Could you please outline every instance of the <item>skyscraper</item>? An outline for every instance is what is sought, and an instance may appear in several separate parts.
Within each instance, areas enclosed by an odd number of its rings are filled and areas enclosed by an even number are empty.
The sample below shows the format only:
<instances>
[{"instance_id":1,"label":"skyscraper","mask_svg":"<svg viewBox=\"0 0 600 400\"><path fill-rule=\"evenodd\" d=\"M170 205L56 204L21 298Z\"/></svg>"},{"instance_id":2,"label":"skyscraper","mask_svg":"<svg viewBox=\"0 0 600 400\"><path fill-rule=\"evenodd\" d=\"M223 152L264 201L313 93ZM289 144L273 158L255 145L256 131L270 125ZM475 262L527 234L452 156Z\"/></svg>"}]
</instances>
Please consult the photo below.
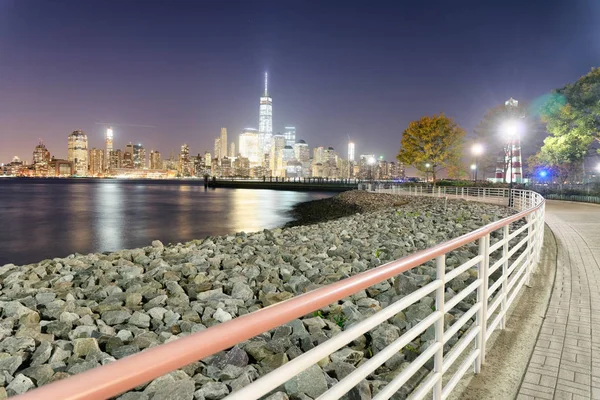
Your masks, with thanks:
<instances>
[{"instance_id":1,"label":"skyscraper","mask_svg":"<svg viewBox=\"0 0 600 400\"><path fill-rule=\"evenodd\" d=\"M146 153L145 148L140 144L138 144L133 146L133 165L134 169L145 169L147 165L146 158Z\"/></svg>"},{"instance_id":2,"label":"skyscraper","mask_svg":"<svg viewBox=\"0 0 600 400\"><path fill-rule=\"evenodd\" d=\"M285 136L278 134L273 136L272 145L270 151L270 163L271 175L277 177L285 177L285 171L283 163L283 152L285 145Z\"/></svg>"},{"instance_id":3,"label":"skyscraper","mask_svg":"<svg viewBox=\"0 0 600 400\"><path fill-rule=\"evenodd\" d=\"M181 146L181 150L179 158L178 172L180 176L188 177L193 175L193 163L189 155L189 145L185 144Z\"/></svg>"},{"instance_id":4,"label":"skyscraper","mask_svg":"<svg viewBox=\"0 0 600 400\"><path fill-rule=\"evenodd\" d=\"M113 131L112 127L108 127L106 131L105 146L105 150L104 157L105 163L104 167L106 170L110 169L111 165L111 155L113 151Z\"/></svg>"},{"instance_id":5,"label":"skyscraper","mask_svg":"<svg viewBox=\"0 0 600 400\"><path fill-rule=\"evenodd\" d=\"M76 130L69 135L68 140L68 161L73 163L74 174L78 176L87 176L88 166L88 142L87 135L81 130Z\"/></svg>"},{"instance_id":6,"label":"skyscraper","mask_svg":"<svg viewBox=\"0 0 600 400\"><path fill-rule=\"evenodd\" d=\"M220 159L226 157L227 157L228 151L228 147L227 130L225 127L221 127L220 134L220 152L219 157Z\"/></svg>"},{"instance_id":7,"label":"skyscraper","mask_svg":"<svg viewBox=\"0 0 600 400\"><path fill-rule=\"evenodd\" d=\"M42 142L41 139L39 143L35 148L33 154L33 163L34 165L43 164L48 164L50 160L50 154L46 147Z\"/></svg>"},{"instance_id":8,"label":"skyscraper","mask_svg":"<svg viewBox=\"0 0 600 400\"><path fill-rule=\"evenodd\" d=\"M298 140L296 144L293 146L294 150L294 154L296 159L301 162L306 162L310 160L310 151L308 145L304 140Z\"/></svg>"},{"instance_id":9,"label":"skyscraper","mask_svg":"<svg viewBox=\"0 0 600 400\"><path fill-rule=\"evenodd\" d=\"M286 144L286 146L290 146L293 147L296 142L296 128L294 127L289 127L289 126L284 128L284 133Z\"/></svg>"},{"instance_id":10,"label":"skyscraper","mask_svg":"<svg viewBox=\"0 0 600 400\"><path fill-rule=\"evenodd\" d=\"M222 158L221 155L221 141L220 137L216 137L218 138L215 138L214 149L214 155L213 159L218 160Z\"/></svg>"},{"instance_id":11,"label":"skyscraper","mask_svg":"<svg viewBox=\"0 0 600 400\"><path fill-rule=\"evenodd\" d=\"M259 115L259 145L263 153L269 153L273 134L272 105L272 98L268 92L268 74L265 72L265 89L263 94L260 98Z\"/></svg>"},{"instance_id":12,"label":"skyscraper","mask_svg":"<svg viewBox=\"0 0 600 400\"><path fill-rule=\"evenodd\" d=\"M104 153L102 149L92 148L89 153L89 171L91 176L98 176L102 174L105 165L104 158Z\"/></svg>"},{"instance_id":13,"label":"skyscraper","mask_svg":"<svg viewBox=\"0 0 600 400\"><path fill-rule=\"evenodd\" d=\"M232 158L236 157L235 150L236 152L236 149L235 142L231 142L230 145L229 157Z\"/></svg>"},{"instance_id":14,"label":"skyscraper","mask_svg":"<svg viewBox=\"0 0 600 400\"><path fill-rule=\"evenodd\" d=\"M350 162L354 162L355 160L355 145L353 142L349 142L348 145L348 161Z\"/></svg>"},{"instance_id":15,"label":"skyscraper","mask_svg":"<svg viewBox=\"0 0 600 400\"><path fill-rule=\"evenodd\" d=\"M162 169L162 165L161 156L160 152L152 150L150 153L150 169L153 170L158 170Z\"/></svg>"},{"instance_id":16,"label":"skyscraper","mask_svg":"<svg viewBox=\"0 0 600 400\"><path fill-rule=\"evenodd\" d=\"M247 128L242 131L239 137L239 153L241 156L249 159L250 167L254 167L262 165L262 158L263 154L259 144L259 134L256 129Z\"/></svg>"},{"instance_id":17,"label":"skyscraper","mask_svg":"<svg viewBox=\"0 0 600 400\"><path fill-rule=\"evenodd\" d=\"M33 154L33 167L35 168L35 172L36 176L46 176L48 175L50 159L50 153L42 142L41 139L39 143L35 148Z\"/></svg>"}]
</instances>

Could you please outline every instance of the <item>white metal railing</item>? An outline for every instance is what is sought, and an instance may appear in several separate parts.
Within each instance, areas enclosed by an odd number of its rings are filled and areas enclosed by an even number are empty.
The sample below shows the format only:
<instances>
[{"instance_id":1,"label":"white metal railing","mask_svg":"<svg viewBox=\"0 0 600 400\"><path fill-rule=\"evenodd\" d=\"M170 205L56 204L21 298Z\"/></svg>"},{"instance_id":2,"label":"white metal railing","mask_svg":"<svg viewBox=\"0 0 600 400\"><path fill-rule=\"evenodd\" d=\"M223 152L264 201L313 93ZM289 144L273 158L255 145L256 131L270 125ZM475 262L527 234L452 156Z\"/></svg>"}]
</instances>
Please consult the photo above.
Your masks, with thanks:
<instances>
[{"instance_id":1,"label":"white metal railing","mask_svg":"<svg viewBox=\"0 0 600 400\"><path fill-rule=\"evenodd\" d=\"M352 372L321 395L319 399L338 399L433 325L435 332L434 342L373 397L377 400L388 399L429 361L433 359L433 368L412 393L411 398L420 399L430 396L437 400L446 398L470 367L478 374L485 361L486 342L497 328L504 329L508 310L523 286L527 284L539 260L543 241L544 201L541 195L531 191L488 188L452 188L454 192L414 188L407 190L392 187L376 191L403 194L471 198L507 205L510 195L518 213L454 239L277 304L214 326L208 329L85 372L69 379L53 383L18 397L24 399L102 399L116 395L170 371L228 348L349 296L428 262L434 262L436 267L435 280L408 294L369 317L351 326L324 342L227 397L240 400L257 399L269 393L290 379L428 295L435 297L435 309L421 321L407 330L391 344L361 364ZM467 245L477 245L477 255L456 267L447 269L446 256L455 250ZM446 299L446 285L471 268L477 269L476 279L451 298ZM473 302L452 325L445 327L444 316L465 300ZM453 338L458 340L450 345Z\"/></svg>"},{"instance_id":2,"label":"white metal railing","mask_svg":"<svg viewBox=\"0 0 600 400\"><path fill-rule=\"evenodd\" d=\"M255 399L266 394L302 371L318 362L406 308L432 293L435 293L435 311L406 332L386 348L371 358L317 399L338 399L350 390L431 326L435 326L435 342L429 347L375 396L375 400L388 399L428 361L434 358L434 367L432 371L412 394L412 399L421 399L432 393L434 399L445 399L472 364L477 374L485 360L486 342L497 328L504 329L507 311L524 284L528 283L532 272L539 260L543 237L544 200L539 194L524 190L512 190L514 209L522 211L539 207L524 217L524 225L510 233L510 222L477 238L479 251L477 256L446 273L446 253L435 257L436 279L428 284L316 347L225 398L231 400ZM491 203L509 204L509 189L494 188L414 187L403 190L401 186L393 186L387 189L378 187L375 192L408 195L423 195L436 197L473 198ZM453 279L473 267L477 268L477 280L450 299L445 300L445 287ZM448 329L444 330L444 316L461 301L475 293L477 301ZM451 349L448 353L444 354L444 345L462 329L468 326L467 331ZM460 357L462 362L448 382L443 386L443 376ZM502 238L492 245L490 241L491 233L497 230L502 232ZM490 275L497 272L501 274L490 287ZM499 252L501 256L490 266L490 256ZM474 317L476 322L468 327ZM475 345L468 351L469 344Z\"/></svg>"}]
</instances>

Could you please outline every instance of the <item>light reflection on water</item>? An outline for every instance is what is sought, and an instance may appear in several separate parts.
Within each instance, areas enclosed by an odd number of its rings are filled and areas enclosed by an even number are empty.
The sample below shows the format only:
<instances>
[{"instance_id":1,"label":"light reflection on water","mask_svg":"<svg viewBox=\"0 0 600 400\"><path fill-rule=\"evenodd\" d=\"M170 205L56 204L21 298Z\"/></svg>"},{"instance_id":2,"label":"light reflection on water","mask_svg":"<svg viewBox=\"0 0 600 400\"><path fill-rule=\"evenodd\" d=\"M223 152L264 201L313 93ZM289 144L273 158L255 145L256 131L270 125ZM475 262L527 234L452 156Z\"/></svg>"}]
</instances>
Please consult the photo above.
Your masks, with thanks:
<instances>
[{"instance_id":1,"label":"light reflection on water","mask_svg":"<svg viewBox=\"0 0 600 400\"><path fill-rule=\"evenodd\" d=\"M76 181L19 180L0 180L0 266L9 263L21 264L40 261L47 258L62 257L75 252L81 253L100 252L146 246L156 238L168 244L203 238L210 235L220 235L242 231L250 232L280 226L290 220L288 212L295 203L328 197L333 193L235 189L206 189L197 183L181 182L149 182L80 180Z\"/></svg>"}]
</instances>

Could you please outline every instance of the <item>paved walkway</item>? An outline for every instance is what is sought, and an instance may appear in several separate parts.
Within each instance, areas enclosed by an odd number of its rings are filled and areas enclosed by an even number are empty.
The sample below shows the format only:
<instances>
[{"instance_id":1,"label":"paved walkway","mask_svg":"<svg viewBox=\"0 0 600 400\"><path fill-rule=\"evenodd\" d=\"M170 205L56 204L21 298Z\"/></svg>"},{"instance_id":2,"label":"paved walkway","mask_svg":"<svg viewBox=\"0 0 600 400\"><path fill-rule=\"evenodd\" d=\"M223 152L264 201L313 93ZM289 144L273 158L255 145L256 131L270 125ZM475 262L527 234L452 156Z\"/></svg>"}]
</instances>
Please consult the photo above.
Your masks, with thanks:
<instances>
[{"instance_id":1,"label":"paved walkway","mask_svg":"<svg viewBox=\"0 0 600 400\"><path fill-rule=\"evenodd\" d=\"M600 399L600 206L582 203L548 201L546 208L546 222L554 233L558 247L556 279L545 319L543 323L518 396L518 400L545 399L567 399L571 400L586 399Z\"/></svg>"}]
</instances>

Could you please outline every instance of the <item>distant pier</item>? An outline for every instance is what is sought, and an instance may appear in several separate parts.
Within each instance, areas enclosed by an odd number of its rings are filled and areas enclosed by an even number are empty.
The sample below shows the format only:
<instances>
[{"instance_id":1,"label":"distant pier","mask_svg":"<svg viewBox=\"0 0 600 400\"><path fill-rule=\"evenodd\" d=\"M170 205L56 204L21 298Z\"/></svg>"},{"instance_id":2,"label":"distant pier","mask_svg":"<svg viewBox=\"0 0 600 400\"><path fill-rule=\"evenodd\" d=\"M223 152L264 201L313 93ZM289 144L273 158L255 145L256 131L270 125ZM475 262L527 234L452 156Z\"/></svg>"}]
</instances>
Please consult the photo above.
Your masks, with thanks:
<instances>
[{"instance_id":1,"label":"distant pier","mask_svg":"<svg viewBox=\"0 0 600 400\"><path fill-rule=\"evenodd\" d=\"M263 180L238 180L216 179L205 179L205 186L209 188L235 188L258 189L280 190L303 191L322 191L341 192L358 189L359 180L329 180L314 178L298 178L294 179L272 178L266 178Z\"/></svg>"}]
</instances>

